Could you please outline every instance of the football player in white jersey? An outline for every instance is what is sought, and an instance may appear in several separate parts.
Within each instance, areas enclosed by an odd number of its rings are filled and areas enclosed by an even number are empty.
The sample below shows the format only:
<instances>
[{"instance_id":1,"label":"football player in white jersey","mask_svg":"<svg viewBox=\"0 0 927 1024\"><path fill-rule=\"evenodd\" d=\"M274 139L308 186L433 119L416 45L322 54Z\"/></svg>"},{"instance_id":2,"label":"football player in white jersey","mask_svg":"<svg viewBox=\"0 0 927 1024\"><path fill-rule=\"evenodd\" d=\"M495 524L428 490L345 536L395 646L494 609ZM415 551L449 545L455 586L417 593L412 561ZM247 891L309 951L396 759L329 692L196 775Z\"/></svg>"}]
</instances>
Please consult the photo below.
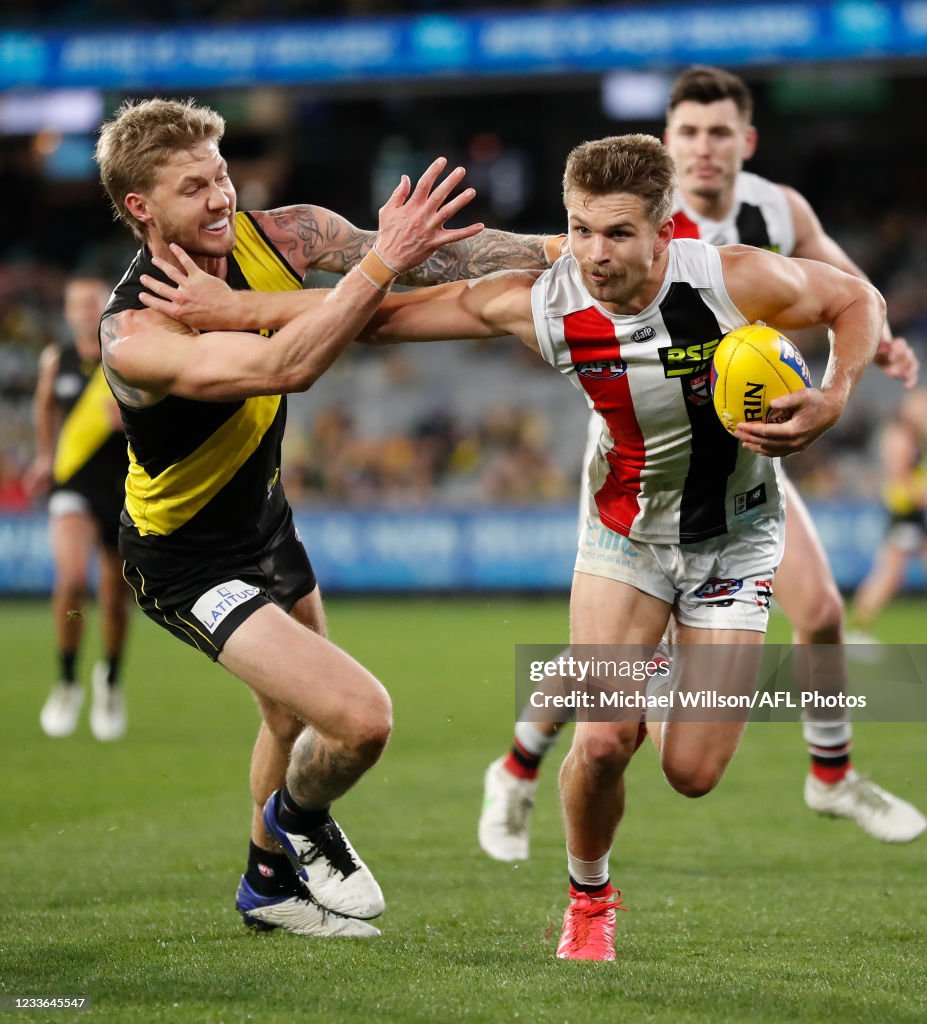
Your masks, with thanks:
<instances>
[{"instance_id":1,"label":"football player in white jersey","mask_svg":"<svg viewBox=\"0 0 927 1024\"><path fill-rule=\"evenodd\" d=\"M584 143L570 153L563 182L570 251L543 274L515 271L386 298L367 335L373 342L515 335L582 389L602 428L602 439L587 478L594 497L580 540L571 594L571 644L626 645L652 652L671 623L684 650L673 670L682 691L712 678L722 693L739 695L754 685L767 622L772 576L783 552L784 522L776 457L801 450L834 423L877 349L885 304L869 283L819 262L791 259L746 246L714 247L698 240L672 240L673 160L653 136L631 135ZM608 857L624 808L624 771L639 742L640 710L619 721L579 720L559 779L566 826L570 895L557 955L564 959L613 960L615 919L621 896L611 885ZM824 324L831 329L831 353L820 389L811 388L774 400L786 422L739 425L733 438L721 427L703 385L713 341L732 328L760 320L788 331ZM735 717L684 722L671 713L655 737L667 781L686 797L702 796L719 783L745 725ZM667 353L684 339L691 355L685 374ZM706 583L731 583L724 601L706 600Z\"/></svg>"},{"instance_id":2,"label":"football player in white jersey","mask_svg":"<svg viewBox=\"0 0 927 1024\"><path fill-rule=\"evenodd\" d=\"M756 150L757 133L752 124L752 96L744 80L726 71L708 67L693 67L676 78L669 99L664 141L677 166L679 182L674 201L674 238L699 238L714 245L745 243L791 256L819 260L860 278L866 277L823 228L807 200L797 191L742 170ZM809 717L802 726L811 761L803 792L807 805L820 813L849 817L874 837L887 842L909 842L927 829L927 820L916 808L855 773L850 762L851 726L847 719L817 721ZM843 644L844 605L813 522L797 490L785 480L788 507L785 554L776 575L776 598L792 625L796 644ZM540 763L555 741L562 723L533 721L525 714L517 724L511 750L488 767L478 833L482 849L496 860L525 860L529 853L529 830ZM894 337L886 324L875 361L888 375L913 387L918 369L916 357L903 339ZM591 461L601 432L598 417L591 416L584 466ZM581 520L587 504L585 487L581 497ZM845 678L843 658L838 669Z\"/></svg>"},{"instance_id":3,"label":"football player in white jersey","mask_svg":"<svg viewBox=\"0 0 927 1024\"><path fill-rule=\"evenodd\" d=\"M784 519L777 457L802 449L835 422L877 348L885 304L870 284L819 262L789 259L748 246L715 247L699 240L672 241L675 168L666 148L653 137L634 135L583 144L571 153L564 181L570 252L545 273L514 271L386 298L365 340L375 342L517 335L583 390L603 429L597 457L588 470L594 498L581 538L571 596L571 641L576 644L629 644L652 651L671 622L687 653L674 670L680 689L710 677L734 693L752 687L766 626L772 576L783 552ZM627 721L579 722L560 778L569 853L570 897L557 956L572 959L614 960L614 925L620 897L609 881L609 852L624 807L624 769L639 744L639 711ZM786 422L739 426L735 440L720 425L704 386L712 345L724 332L759 319L788 331L823 324L831 328L831 354L821 386L775 400ZM675 789L693 798L714 789L734 753L744 722L668 720L655 737L664 773ZM186 258L170 270L171 283L160 303L199 295L197 268ZM275 311L283 320L325 302L326 291L302 291ZM693 353L683 375L667 365L669 347L685 339ZM705 600L705 582L718 583L718 576L739 584L724 601ZM701 663L720 649L727 653L723 666Z\"/></svg>"}]
</instances>

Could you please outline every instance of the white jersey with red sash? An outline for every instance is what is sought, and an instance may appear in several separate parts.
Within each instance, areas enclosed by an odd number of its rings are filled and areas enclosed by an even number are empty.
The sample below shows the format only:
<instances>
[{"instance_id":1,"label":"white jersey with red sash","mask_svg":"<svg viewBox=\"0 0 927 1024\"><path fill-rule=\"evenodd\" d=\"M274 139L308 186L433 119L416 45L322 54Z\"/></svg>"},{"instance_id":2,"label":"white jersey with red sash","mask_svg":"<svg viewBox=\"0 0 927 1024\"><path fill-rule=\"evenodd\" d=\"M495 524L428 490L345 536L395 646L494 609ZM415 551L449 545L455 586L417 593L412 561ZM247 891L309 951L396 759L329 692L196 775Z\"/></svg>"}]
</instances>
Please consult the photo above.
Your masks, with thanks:
<instances>
[{"instance_id":1,"label":"white jersey with red sash","mask_svg":"<svg viewBox=\"0 0 927 1024\"><path fill-rule=\"evenodd\" d=\"M589 294L570 255L562 257L534 284L532 299L534 323L543 359L569 377L584 394L601 426L596 454L588 465L587 487L603 524L622 535L649 543L686 544L716 537L760 517L781 514L778 462L746 451L719 422L710 398L709 375L711 357L722 334L748 323L726 293L718 249L699 240L675 240L670 244L667 270L659 292L646 309L630 317L607 313Z\"/></svg>"},{"instance_id":2,"label":"white jersey with red sash","mask_svg":"<svg viewBox=\"0 0 927 1024\"><path fill-rule=\"evenodd\" d=\"M770 250L788 256L794 251L795 239L793 219L785 192L781 186L749 172L741 171L736 177L733 206L727 217L719 221L699 216L686 202L679 189L674 197L674 238L697 238L716 246L734 244L746 244Z\"/></svg>"}]
</instances>

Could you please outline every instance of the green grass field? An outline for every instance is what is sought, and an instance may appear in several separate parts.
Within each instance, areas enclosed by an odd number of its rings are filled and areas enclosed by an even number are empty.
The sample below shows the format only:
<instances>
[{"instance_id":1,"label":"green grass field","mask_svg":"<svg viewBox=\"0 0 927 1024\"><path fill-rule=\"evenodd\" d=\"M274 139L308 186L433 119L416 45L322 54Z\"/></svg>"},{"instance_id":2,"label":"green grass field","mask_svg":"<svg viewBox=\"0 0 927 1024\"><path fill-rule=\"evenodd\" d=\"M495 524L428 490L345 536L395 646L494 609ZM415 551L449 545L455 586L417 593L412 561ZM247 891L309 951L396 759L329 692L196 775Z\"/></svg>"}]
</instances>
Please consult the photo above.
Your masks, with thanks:
<instances>
[{"instance_id":1,"label":"green grass field","mask_svg":"<svg viewBox=\"0 0 927 1024\"><path fill-rule=\"evenodd\" d=\"M66 741L40 735L37 715L55 670L45 605L0 604L3 689L2 913L0 917L0 993L7 995L83 995L93 998L92 1019L126 1022L534 1022L617 1021L719 1024L723 1022L922 1022L926 1019L925 952L927 838L900 848L877 843L849 822L819 819L806 810L800 798L806 758L798 724L753 725L719 790L701 801L687 801L670 790L648 745L630 766L628 813L611 864L631 913L620 915L617 964L562 963L553 956L566 896L562 830L558 817L554 762L544 768L530 862L515 868L489 861L479 852L475 835L484 767L508 744L514 708L512 666L515 643L559 643L566 634L566 600L461 600L330 602L331 635L379 675L395 697L395 735L380 765L338 808L338 817L384 887L388 903L381 940L315 942L283 934L251 935L240 924L232 902L247 846L248 758L258 716L245 686L139 617L125 670L131 715L129 737L111 746L94 742L85 723ZM895 792L927 807L927 752L923 724L858 726L855 764ZM909 601L887 615L881 637L911 643L924 633L925 605ZM71 1011L11 1014L11 1019L64 1021ZM93 628L83 661L86 676L97 646ZM780 620L772 639L787 640Z\"/></svg>"}]
</instances>

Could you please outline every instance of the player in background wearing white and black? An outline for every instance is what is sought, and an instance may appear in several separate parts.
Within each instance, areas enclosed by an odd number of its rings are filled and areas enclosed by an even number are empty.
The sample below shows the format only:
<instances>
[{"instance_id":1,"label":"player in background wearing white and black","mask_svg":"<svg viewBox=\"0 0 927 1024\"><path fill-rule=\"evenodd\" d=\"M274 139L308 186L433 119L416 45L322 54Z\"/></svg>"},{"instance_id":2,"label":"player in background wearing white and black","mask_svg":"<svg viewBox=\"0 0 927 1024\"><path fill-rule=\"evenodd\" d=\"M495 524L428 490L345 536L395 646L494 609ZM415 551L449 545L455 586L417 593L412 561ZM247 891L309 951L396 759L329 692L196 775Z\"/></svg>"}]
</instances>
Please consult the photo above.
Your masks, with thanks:
<instances>
[{"instance_id":1,"label":"player in background wearing white and black","mask_svg":"<svg viewBox=\"0 0 927 1024\"><path fill-rule=\"evenodd\" d=\"M673 215L676 238L699 238L715 245L744 243L791 256L822 261L862 279L865 275L825 231L806 199L797 191L742 170L743 163L754 154L758 136L752 124L752 95L742 79L724 70L695 66L677 77L670 94L664 141L677 166L679 182ZM808 806L821 813L849 817L876 838L889 842L908 842L923 833L927 822L919 810L854 772L850 759L852 729L849 720L816 721L809 716L802 725L811 761L803 795ZM792 625L796 644L843 644L844 606L816 529L797 490L786 479L787 521L785 554L776 575L776 598ZM540 764L555 742L561 724L533 721L528 713L516 725L512 749L488 767L478 833L482 849L497 860L510 861L528 858L530 822ZM916 357L903 339L894 337L886 324L874 363L890 376L913 387L918 369ZM588 467L598 443L601 426L593 415L583 464ZM588 499L584 489L581 498L581 521L585 514Z\"/></svg>"}]
</instances>

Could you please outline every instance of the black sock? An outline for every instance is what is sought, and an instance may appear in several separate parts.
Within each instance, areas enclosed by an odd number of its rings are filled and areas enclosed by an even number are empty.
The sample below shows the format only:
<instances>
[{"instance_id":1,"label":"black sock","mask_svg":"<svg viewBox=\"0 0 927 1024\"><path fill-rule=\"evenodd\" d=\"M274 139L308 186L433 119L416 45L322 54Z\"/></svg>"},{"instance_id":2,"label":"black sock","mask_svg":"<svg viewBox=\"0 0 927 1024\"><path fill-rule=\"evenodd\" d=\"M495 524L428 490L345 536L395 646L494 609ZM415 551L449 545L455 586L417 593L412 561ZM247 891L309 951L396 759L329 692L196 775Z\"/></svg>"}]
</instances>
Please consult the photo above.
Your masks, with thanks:
<instances>
[{"instance_id":1,"label":"black sock","mask_svg":"<svg viewBox=\"0 0 927 1024\"><path fill-rule=\"evenodd\" d=\"M252 889L259 894L265 896L274 896L283 891L293 891L298 884L293 868L284 854L266 851L255 845L253 841L249 844L248 864L245 877Z\"/></svg>"},{"instance_id":2,"label":"black sock","mask_svg":"<svg viewBox=\"0 0 927 1024\"><path fill-rule=\"evenodd\" d=\"M280 791L276 807L276 818L281 827L288 832L306 835L330 821L329 806L319 809L306 809L299 806L285 785Z\"/></svg>"},{"instance_id":3,"label":"black sock","mask_svg":"<svg viewBox=\"0 0 927 1024\"><path fill-rule=\"evenodd\" d=\"M77 652L60 652L59 656L60 666L60 680L67 684L74 684L76 681L76 664Z\"/></svg>"},{"instance_id":4,"label":"black sock","mask_svg":"<svg viewBox=\"0 0 927 1024\"><path fill-rule=\"evenodd\" d=\"M610 879L606 879L604 883L592 885L582 884L578 882L570 874L570 884L576 890L594 896L602 895L603 891L610 885Z\"/></svg>"},{"instance_id":5,"label":"black sock","mask_svg":"<svg viewBox=\"0 0 927 1024\"><path fill-rule=\"evenodd\" d=\"M107 682L110 687L115 687L119 685L119 676L121 657L120 655L111 656L106 659L107 669Z\"/></svg>"}]
</instances>

